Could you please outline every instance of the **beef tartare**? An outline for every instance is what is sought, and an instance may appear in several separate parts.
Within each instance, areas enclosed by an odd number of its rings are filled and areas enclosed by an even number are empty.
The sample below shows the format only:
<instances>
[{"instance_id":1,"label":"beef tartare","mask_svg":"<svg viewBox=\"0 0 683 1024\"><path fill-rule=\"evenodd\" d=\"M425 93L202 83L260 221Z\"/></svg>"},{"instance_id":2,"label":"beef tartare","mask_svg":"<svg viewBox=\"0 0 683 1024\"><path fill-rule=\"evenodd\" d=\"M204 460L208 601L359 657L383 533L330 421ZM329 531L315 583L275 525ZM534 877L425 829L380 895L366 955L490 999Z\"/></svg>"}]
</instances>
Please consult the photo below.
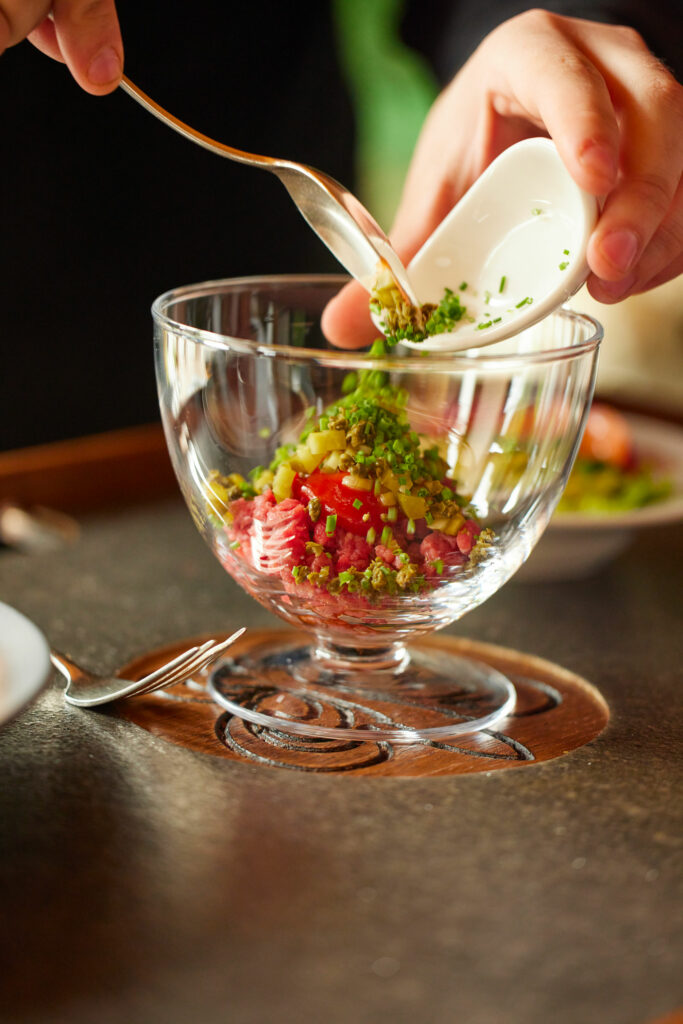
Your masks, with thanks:
<instances>
[{"instance_id":1,"label":"beef tartare","mask_svg":"<svg viewBox=\"0 0 683 1024\"><path fill-rule=\"evenodd\" d=\"M229 546L226 568L234 572L236 559L263 574L280 577L286 590L304 596L310 587L320 596L356 595L364 603L428 590L483 558L494 537L491 530L481 528L465 498L458 494L436 443L413 431L404 408L408 394L388 384L388 375L377 370L348 375L343 396L321 415L312 417L296 442L281 447L269 466L256 466L245 478L236 473L224 478L215 472L210 479L214 509L218 501Z\"/></svg>"}]
</instances>

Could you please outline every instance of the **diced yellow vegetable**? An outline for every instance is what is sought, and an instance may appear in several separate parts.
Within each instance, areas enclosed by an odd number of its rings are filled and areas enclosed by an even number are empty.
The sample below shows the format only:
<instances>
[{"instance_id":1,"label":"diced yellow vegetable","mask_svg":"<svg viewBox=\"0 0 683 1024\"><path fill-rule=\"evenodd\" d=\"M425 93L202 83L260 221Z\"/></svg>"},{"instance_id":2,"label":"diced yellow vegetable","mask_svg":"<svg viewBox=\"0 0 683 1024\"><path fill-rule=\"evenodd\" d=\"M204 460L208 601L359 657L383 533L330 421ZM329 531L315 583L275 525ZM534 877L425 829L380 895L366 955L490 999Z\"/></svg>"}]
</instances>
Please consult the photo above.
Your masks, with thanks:
<instances>
[{"instance_id":1,"label":"diced yellow vegetable","mask_svg":"<svg viewBox=\"0 0 683 1024\"><path fill-rule=\"evenodd\" d=\"M426 515L427 509L427 504L424 498L419 496L398 492L398 501L404 514L410 519L417 520L422 518Z\"/></svg>"},{"instance_id":2,"label":"diced yellow vegetable","mask_svg":"<svg viewBox=\"0 0 683 1024\"><path fill-rule=\"evenodd\" d=\"M344 430L327 429L322 431L314 432L310 433L307 438L306 443L312 453L324 455L328 452L345 449L346 443L346 439Z\"/></svg>"},{"instance_id":3,"label":"diced yellow vegetable","mask_svg":"<svg viewBox=\"0 0 683 1024\"><path fill-rule=\"evenodd\" d=\"M382 477L382 485L388 490L397 493L400 485L398 478L391 470L386 470Z\"/></svg>"},{"instance_id":4,"label":"diced yellow vegetable","mask_svg":"<svg viewBox=\"0 0 683 1024\"><path fill-rule=\"evenodd\" d=\"M457 514L449 518L444 530L447 535L454 536L459 532L465 521L464 516Z\"/></svg>"},{"instance_id":5,"label":"diced yellow vegetable","mask_svg":"<svg viewBox=\"0 0 683 1024\"><path fill-rule=\"evenodd\" d=\"M292 466L298 471L310 474L317 468L323 457L323 453L313 453L309 447L305 444L301 444L297 448L290 461Z\"/></svg>"},{"instance_id":6,"label":"diced yellow vegetable","mask_svg":"<svg viewBox=\"0 0 683 1024\"><path fill-rule=\"evenodd\" d=\"M208 488L209 491L217 501L227 507L229 500L226 486L217 481L209 483Z\"/></svg>"},{"instance_id":7,"label":"diced yellow vegetable","mask_svg":"<svg viewBox=\"0 0 683 1024\"><path fill-rule=\"evenodd\" d=\"M277 468L273 481L272 490L277 503L291 496L292 483L296 475L295 471L288 463L283 463Z\"/></svg>"},{"instance_id":8,"label":"diced yellow vegetable","mask_svg":"<svg viewBox=\"0 0 683 1024\"><path fill-rule=\"evenodd\" d=\"M354 474L347 474L342 479L342 484L350 489L361 491L371 491L374 482L368 478L361 477Z\"/></svg>"},{"instance_id":9,"label":"diced yellow vegetable","mask_svg":"<svg viewBox=\"0 0 683 1024\"><path fill-rule=\"evenodd\" d=\"M258 475L254 481L254 487L256 491L260 493L262 491L267 487L272 485L274 477L273 471L266 469Z\"/></svg>"},{"instance_id":10,"label":"diced yellow vegetable","mask_svg":"<svg viewBox=\"0 0 683 1024\"><path fill-rule=\"evenodd\" d=\"M325 456L320 468L324 472L336 472L340 467L341 458L343 453L340 451L334 451Z\"/></svg>"},{"instance_id":11,"label":"diced yellow vegetable","mask_svg":"<svg viewBox=\"0 0 683 1024\"><path fill-rule=\"evenodd\" d=\"M386 507L390 507L396 505L396 498L395 494L391 491L386 491L380 493L379 498L380 502Z\"/></svg>"}]
</instances>

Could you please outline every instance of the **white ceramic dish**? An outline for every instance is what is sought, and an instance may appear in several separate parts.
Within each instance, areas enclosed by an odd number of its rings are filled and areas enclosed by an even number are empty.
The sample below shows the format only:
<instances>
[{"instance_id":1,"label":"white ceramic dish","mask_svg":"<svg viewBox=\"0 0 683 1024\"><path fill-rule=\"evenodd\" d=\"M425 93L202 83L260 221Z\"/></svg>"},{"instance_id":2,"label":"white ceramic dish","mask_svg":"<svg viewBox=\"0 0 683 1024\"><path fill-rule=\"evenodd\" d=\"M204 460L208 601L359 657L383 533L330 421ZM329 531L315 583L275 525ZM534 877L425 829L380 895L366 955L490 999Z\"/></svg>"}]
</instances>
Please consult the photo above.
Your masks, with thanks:
<instances>
[{"instance_id":1,"label":"white ceramic dish","mask_svg":"<svg viewBox=\"0 0 683 1024\"><path fill-rule=\"evenodd\" d=\"M586 248L598 215L598 202L573 181L551 139L535 138L516 143L495 159L434 231L408 265L408 276L420 303L439 303L447 287L458 293L469 314L459 322L453 332L431 336L420 343L403 342L424 350L453 351L486 346L510 337L547 317L581 287L587 277ZM374 322L380 329L381 317L373 313ZM467 282L467 289L457 292L463 282Z\"/></svg>"},{"instance_id":2,"label":"white ceramic dish","mask_svg":"<svg viewBox=\"0 0 683 1024\"><path fill-rule=\"evenodd\" d=\"M673 485L672 494L664 500L638 509L610 514L586 513L556 513L531 556L514 578L521 582L539 582L560 579L578 579L592 575L615 558L633 542L638 531L647 528L655 528L683 520L683 429L671 423L644 416L627 414L626 418L631 428L638 456L657 468Z\"/></svg>"},{"instance_id":3,"label":"white ceramic dish","mask_svg":"<svg viewBox=\"0 0 683 1024\"><path fill-rule=\"evenodd\" d=\"M51 668L48 643L41 631L26 617L8 605L0 603L0 725L10 720L33 700L45 684L50 674Z\"/></svg>"}]
</instances>

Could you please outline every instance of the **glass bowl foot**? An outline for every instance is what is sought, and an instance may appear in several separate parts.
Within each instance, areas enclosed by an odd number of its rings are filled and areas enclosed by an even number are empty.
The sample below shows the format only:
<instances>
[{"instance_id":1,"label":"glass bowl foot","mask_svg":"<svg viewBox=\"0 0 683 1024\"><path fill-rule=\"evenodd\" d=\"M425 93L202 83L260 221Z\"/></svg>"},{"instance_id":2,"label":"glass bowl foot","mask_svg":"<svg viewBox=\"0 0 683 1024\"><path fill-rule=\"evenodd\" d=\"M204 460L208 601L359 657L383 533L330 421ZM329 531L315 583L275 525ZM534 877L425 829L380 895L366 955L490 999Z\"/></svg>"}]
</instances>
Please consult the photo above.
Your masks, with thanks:
<instances>
[{"instance_id":1,"label":"glass bowl foot","mask_svg":"<svg viewBox=\"0 0 683 1024\"><path fill-rule=\"evenodd\" d=\"M314 738L366 742L370 739L403 743L442 740L490 729L514 709L516 691L508 678L488 665L416 642L406 647L399 643L366 649L350 648L321 642L304 645L294 640L257 645L221 662L210 676L209 691L215 702L235 716L276 732Z\"/></svg>"}]
</instances>

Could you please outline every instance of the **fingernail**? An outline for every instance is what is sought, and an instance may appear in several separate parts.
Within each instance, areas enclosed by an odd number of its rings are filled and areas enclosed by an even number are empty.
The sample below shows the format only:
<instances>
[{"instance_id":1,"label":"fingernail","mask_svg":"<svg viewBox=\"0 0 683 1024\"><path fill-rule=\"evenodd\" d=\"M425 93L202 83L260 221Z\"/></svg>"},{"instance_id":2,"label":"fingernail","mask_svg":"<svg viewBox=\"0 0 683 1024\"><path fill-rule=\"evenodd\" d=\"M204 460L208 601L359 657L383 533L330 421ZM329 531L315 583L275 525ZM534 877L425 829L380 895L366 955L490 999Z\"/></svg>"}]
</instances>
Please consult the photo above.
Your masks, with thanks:
<instances>
[{"instance_id":1,"label":"fingernail","mask_svg":"<svg viewBox=\"0 0 683 1024\"><path fill-rule=\"evenodd\" d=\"M584 167L592 172L600 175L611 181L616 177L618 169L617 155L611 148L601 143L589 142L579 155L579 160Z\"/></svg>"},{"instance_id":2,"label":"fingernail","mask_svg":"<svg viewBox=\"0 0 683 1024\"><path fill-rule=\"evenodd\" d=\"M119 56L113 47L105 47L97 53L91 62L88 68L87 73L88 80L94 85L99 86L108 84L117 79L121 73L121 62Z\"/></svg>"},{"instance_id":3,"label":"fingernail","mask_svg":"<svg viewBox=\"0 0 683 1024\"><path fill-rule=\"evenodd\" d=\"M640 244L637 235L629 229L622 229L611 232L604 236L600 245L601 252L615 269L624 274L633 266L638 253Z\"/></svg>"}]
</instances>

